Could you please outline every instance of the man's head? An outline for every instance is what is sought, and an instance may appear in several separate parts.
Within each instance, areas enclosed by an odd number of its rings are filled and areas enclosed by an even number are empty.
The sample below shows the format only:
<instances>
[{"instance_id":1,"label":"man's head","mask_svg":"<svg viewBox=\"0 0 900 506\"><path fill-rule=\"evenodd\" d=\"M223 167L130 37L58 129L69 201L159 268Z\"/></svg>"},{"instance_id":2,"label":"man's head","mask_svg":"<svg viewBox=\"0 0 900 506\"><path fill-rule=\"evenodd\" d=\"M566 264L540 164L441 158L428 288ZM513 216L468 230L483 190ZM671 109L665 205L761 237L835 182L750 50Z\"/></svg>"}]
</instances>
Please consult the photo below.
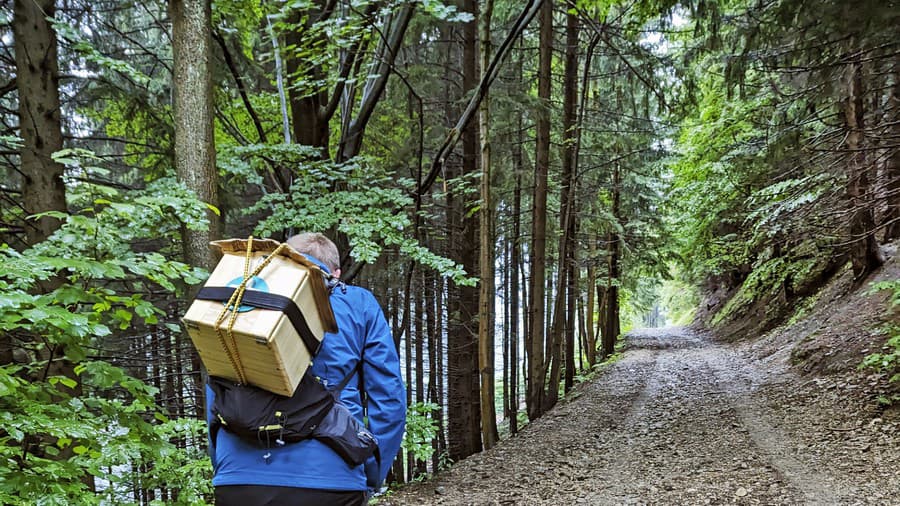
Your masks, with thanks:
<instances>
[{"instance_id":1,"label":"man's head","mask_svg":"<svg viewBox=\"0 0 900 506\"><path fill-rule=\"evenodd\" d=\"M299 252L313 257L325 264L335 277L340 277L340 258L338 250L335 244L324 235L320 233L307 232L292 236L286 243Z\"/></svg>"}]
</instances>

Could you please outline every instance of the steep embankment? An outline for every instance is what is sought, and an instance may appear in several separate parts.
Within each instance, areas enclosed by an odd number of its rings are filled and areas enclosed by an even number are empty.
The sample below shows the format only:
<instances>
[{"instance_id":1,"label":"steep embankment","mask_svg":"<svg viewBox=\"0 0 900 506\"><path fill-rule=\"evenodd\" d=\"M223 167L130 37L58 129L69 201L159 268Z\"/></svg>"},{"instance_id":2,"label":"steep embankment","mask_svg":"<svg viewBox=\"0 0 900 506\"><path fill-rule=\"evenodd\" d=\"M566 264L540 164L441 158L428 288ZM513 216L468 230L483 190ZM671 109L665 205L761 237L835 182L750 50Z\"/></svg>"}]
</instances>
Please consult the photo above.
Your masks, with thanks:
<instances>
[{"instance_id":1,"label":"steep embankment","mask_svg":"<svg viewBox=\"0 0 900 506\"><path fill-rule=\"evenodd\" d=\"M577 388L553 410L495 448L465 460L426 483L411 486L380 500L380 504L400 505L443 504L888 504L897 500L900 485L900 421L880 418L869 403L842 395L832 378L805 380L790 369L787 360L760 359L753 345L716 343L705 336L685 329L664 329L631 334L623 359L607 367L598 378Z\"/></svg>"},{"instance_id":2,"label":"steep embankment","mask_svg":"<svg viewBox=\"0 0 900 506\"><path fill-rule=\"evenodd\" d=\"M876 283L900 279L900 243L896 242L883 248L887 260L885 265L859 286L855 286L849 264L838 271L818 290L803 298L787 303L779 297L758 301L757 305L775 308L765 314L781 314L777 319L752 314L723 321L713 332L724 340L746 342L754 355L768 363L788 363L809 381L821 376L830 376L844 395L867 398L875 402L877 397L889 397L900 393L900 384L888 384L889 374L876 374L869 370L857 370L866 355L880 351L887 338L884 326L890 321L900 321L900 307L891 307L887 291L875 292L870 288ZM886 417L900 416L900 405L880 406ZM779 326L761 335L746 328L772 327Z\"/></svg>"}]
</instances>

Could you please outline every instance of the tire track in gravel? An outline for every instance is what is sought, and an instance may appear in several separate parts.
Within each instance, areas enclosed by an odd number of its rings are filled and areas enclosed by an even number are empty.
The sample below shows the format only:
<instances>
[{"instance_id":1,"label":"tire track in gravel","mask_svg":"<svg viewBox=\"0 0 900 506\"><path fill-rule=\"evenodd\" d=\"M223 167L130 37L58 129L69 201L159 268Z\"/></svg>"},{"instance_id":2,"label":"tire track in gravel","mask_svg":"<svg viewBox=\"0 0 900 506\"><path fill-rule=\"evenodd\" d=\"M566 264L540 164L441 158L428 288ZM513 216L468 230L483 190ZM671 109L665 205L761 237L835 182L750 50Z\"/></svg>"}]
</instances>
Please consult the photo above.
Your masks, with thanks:
<instances>
[{"instance_id":1,"label":"tire track in gravel","mask_svg":"<svg viewBox=\"0 0 900 506\"><path fill-rule=\"evenodd\" d=\"M856 476L845 473L835 458L802 431L805 424L820 424L815 410L800 411L796 419L777 400L785 401L783 391L796 383L772 383L780 377L729 346L717 345L686 329L660 329L629 334L623 358L607 366L597 378L576 388L552 410L529 425L517 436L501 441L497 447L464 460L424 484L408 487L377 503L386 506L433 504L466 505L507 505L734 504L895 504L883 501L883 479L877 477L862 485L868 496L853 495ZM868 462L857 455L852 455L851 463ZM887 472L899 464L886 459Z\"/></svg>"},{"instance_id":2,"label":"tire track in gravel","mask_svg":"<svg viewBox=\"0 0 900 506\"><path fill-rule=\"evenodd\" d=\"M660 388L660 365L658 352L648 353L646 348L634 353L628 362L639 360L642 355L647 355L644 374L645 382L639 394L632 403L621 425L615 428L615 434L620 437L613 437L608 446L622 449L615 453L615 458L605 470L607 481L613 484L606 494L592 496L589 501L594 502L601 500L622 503L632 502L635 498L627 486L621 480L611 479L618 470L629 469L632 465L632 456L636 454L640 443L641 433L635 433L634 428L640 425L646 416L648 402L656 396ZM630 373L634 374L634 368L627 368ZM589 498L584 496L585 501Z\"/></svg>"},{"instance_id":3,"label":"tire track in gravel","mask_svg":"<svg viewBox=\"0 0 900 506\"><path fill-rule=\"evenodd\" d=\"M627 436L629 427L637 417L642 404L648 396L646 379L652 377L649 373L655 366L656 354L645 350L637 350L629 361L612 364L608 383L585 383L580 390L574 391L554 409L536 421L514 438L506 441L514 442L513 457L508 459L504 442L489 453L495 453L494 459L483 454L472 457L463 462L471 461L479 468L501 466L513 461L512 480L502 478L504 494L492 501L497 504L572 504L587 492L594 493L592 503L604 496L595 494L611 487L607 472L616 467L614 447L625 443L618 438ZM480 488L478 482L469 482L470 489L457 491L470 498ZM485 504L467 499L458 504ZM518 466L522 458L530 465ZM555 483L554 487L547 487L546 483Z\"/></svg>"},{"instance_id":4,"label":"tire track in gravel","mask_svg":"<svg viewBox=\"0 0 900 506\"><path fill-rule=\"evenodd\" d=\"M702 359L710 347L696 335L684 332L667 334L651 333L636 336L631 346L641 347L642 351L655 350L654 368L641 395L636 401L618 437L610 446L618 457L607 476L614 484L607 493L591 496L587 502L591 504L632 504L689 502L698 504L734 502L752 492L755 500L783 501L796 498L798 494L791 486L784 484L776 469L743 460L754 454L752 440L745 432L732 407L722 405L723 393L714 374Z\"/></svg>"},{"instance_id":5,"label":"tire track in gravel","mask_svg":"<svg viewBox=\"0 0 900 506\"><path fill-rule=\"evenodd\" d=\"M853 499L842 492L847 488L838 484L838 479L830 475L825 468L818 469L814 460L798 451L793 439L778 427L770 410L761 404L754 395L758 382L759 371L755 371L748 363L737 359L731 351L719 346L711 346L703 358L719 382L723 386L738 417L756 446L783 478L802 494L806 501L812 504L826 504L845 503Z\"/></svg>"}]
</instances>

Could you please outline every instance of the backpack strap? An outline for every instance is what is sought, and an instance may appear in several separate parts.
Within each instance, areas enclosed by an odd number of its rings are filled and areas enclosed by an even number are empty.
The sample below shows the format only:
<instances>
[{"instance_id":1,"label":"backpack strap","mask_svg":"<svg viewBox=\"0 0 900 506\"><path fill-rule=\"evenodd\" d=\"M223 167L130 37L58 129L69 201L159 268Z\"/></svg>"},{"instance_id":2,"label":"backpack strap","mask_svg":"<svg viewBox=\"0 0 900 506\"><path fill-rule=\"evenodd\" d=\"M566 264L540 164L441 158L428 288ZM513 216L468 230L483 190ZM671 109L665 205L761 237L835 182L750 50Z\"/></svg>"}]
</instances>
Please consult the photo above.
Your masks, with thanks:
<instances>
[{"instance_id":1,"label":"backpack strap","mask_svg":"<svg viewBox=\"0 0 900 506\"><path fill-rule=\"evenodd\" d=\"M325 275L325 279L326 287L329 291L329 295L334 292L335 288L339 288L343 294L347 294L347 288L345 283L338 278L329 273L322 273Z\"/></svg>"},{"instance_id":2,"label":"backpack strap","mask_svg":"<svg viewBox=\"0 0 900 506\"><path fill-rule=\"evenodd\" d=\"M340 401L340 392L348 385L350 381L357 372L359 373L358 380L358 390L360 397L360 401L363 411L363 416L365 416L367 409L367 396L364 388L362 379L363 373L363 358L362 356L356 365L342 380L335 389L331 390L331 391L338 401Z\"/></svg>"},{"instance_id":3,"label":"backpack strap","mask_svg":"<svg viewBox=\"0 0 900 506\"><path fill-rule=\"evenodd\" d=\"M253 290L249 290L244 293L241 303L258 308L280 311L286 315L295 329L298 333L311 356L316 356L322 343L314 335L299 308L293 300L283 295ZM195 299L202 300L228 301L236 288L232 287L204 287L199 292Z\"/></svg>"},{"instance_id":4,"label":"backpack strap","mask_svg":"<svg viewBox=\"0 0 900 506\"><path fill-rule=\"evenodd\" d=\"M352 377L358 372L362 375L362 359L360 359L356 366L345 376L335 389L331 391L337 394L342 391L347 385Z\"/></svg>"}]
</instances>

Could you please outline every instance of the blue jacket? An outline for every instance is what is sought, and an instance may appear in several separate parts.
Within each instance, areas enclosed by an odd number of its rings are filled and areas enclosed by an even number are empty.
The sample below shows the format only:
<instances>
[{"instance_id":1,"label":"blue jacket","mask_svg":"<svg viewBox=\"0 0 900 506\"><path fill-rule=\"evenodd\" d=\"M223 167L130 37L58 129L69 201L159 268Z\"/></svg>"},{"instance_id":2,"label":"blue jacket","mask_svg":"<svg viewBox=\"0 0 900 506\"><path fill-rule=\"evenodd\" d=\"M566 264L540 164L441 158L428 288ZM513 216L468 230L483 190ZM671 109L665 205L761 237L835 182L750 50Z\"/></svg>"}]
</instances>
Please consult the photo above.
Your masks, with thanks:
<instances>
[{"instance_id":1,"label":"blue jacket","mask_svg":"<svg viewBox=\"0 0 900 506\"><path fill-rule=\"evenodd\" d=\"M352 468L331 449L318 441L310 439L276 448L267 449L241 439L225 430L219 430L216 439L209 447L214 471L213 485L256 485L283 486L345 491L375 489L383 482L400 447L405 427L406 397L399 361L390 330L380 306L372 293L365 289L353 286L337 286L329 297L339 330L336 334L326 333L319 354L313 359L312 372L330 388L334 388L362 361L362 383L368 398L366 415L369 430L376 436L381 456L381 467L377 466L373 456L366 464ZM341 394L341 399L359 421L364 417L360 397L358 377L352 377ZM211 420L211 408L215 395L207 385L207 421ZM271 452L267 463L263 456Z\"/></svg>"}]
</instances>

